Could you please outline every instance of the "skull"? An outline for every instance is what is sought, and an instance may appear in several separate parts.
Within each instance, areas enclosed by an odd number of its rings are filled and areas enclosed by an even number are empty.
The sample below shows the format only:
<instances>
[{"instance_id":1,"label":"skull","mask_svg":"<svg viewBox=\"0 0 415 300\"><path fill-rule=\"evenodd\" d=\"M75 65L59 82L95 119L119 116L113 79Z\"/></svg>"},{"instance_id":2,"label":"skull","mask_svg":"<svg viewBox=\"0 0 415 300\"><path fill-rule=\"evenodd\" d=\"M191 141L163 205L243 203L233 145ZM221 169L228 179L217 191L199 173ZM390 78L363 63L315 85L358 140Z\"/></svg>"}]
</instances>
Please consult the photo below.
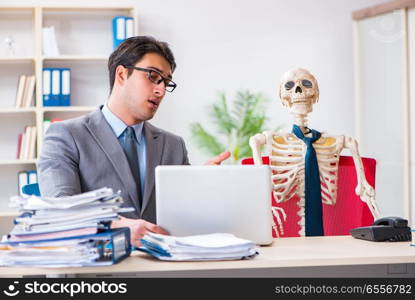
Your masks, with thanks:
<instances>
[{"instance_id":1,"label":"skull","mask_svg":"<svg viewBox=\"0 0 415 300\"><path fill-rule=\"evenodd\" d=\"M316 80L312 74L308 71L304 69L298 68L300 69L293 69L288 71L283 75L280 86L279 95L280 93L280 98L284 106L288 107L292 113L297 114L305 115L312 112L312 105L318 101L319 95L319 91L318 84Z\"/></svg>"}]
</instances>

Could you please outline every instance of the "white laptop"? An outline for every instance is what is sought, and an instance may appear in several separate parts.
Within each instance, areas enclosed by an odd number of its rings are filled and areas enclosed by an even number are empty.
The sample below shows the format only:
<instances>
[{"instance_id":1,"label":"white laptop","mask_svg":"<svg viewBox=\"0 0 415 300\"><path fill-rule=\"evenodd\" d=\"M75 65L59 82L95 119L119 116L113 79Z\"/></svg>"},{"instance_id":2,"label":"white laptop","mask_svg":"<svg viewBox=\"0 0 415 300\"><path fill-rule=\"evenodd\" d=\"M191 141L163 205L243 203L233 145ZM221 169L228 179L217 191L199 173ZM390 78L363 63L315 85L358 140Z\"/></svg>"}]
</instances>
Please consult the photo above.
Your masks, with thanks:
<instances>
[{"instance_id":1,"label":"white laptop","mask_svg":"<svg viewBox=\"0 0 415 300\"><path fill-rule=\"evenodd\" d=\"M156 171L156 198L157 224L161 226L175 236L183 236L214 233L231 233L238 237L250 240L260 245L266 245L272 243L271 186L270 171L268 166L240 166L157 166Z\"/></svg>"}]
</instances>

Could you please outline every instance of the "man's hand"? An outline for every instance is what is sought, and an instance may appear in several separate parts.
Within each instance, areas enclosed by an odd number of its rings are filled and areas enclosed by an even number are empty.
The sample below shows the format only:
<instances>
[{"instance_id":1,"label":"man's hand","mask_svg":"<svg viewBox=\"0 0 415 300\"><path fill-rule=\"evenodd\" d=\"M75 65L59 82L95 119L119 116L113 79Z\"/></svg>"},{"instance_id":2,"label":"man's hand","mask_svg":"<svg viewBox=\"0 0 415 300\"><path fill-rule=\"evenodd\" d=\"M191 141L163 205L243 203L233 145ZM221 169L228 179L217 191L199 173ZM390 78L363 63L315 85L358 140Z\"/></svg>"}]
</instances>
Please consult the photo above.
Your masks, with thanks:
<instances>
[{"instance_id":1,"label":"man's hand","mask_svg":"<svg viewBox=\"0 0 415 300\"><path fill-rule=\"evenodd\" d=\"M223 152L217 156L214 157L209 160L204 164L206 165L219 165L225 160L229 158L231 154L229 151L225 151L227 152Z\"/></svg>"},{"instance_id":2,"label":"man's hand","mask_svg":"<svg viewBox=\"0 0 415 300\"><path fill-rule=\"evenodd\" d=\"M131 232L131 244L137 247L141 246L141 242L139 241L147 232L151 232L161 234L170 234L159 226L155 224L146 221L142 219L131 219L122 217L118 220L114 220L111 225L111 228L129 227Z\"/></svg>"}]
</instances>

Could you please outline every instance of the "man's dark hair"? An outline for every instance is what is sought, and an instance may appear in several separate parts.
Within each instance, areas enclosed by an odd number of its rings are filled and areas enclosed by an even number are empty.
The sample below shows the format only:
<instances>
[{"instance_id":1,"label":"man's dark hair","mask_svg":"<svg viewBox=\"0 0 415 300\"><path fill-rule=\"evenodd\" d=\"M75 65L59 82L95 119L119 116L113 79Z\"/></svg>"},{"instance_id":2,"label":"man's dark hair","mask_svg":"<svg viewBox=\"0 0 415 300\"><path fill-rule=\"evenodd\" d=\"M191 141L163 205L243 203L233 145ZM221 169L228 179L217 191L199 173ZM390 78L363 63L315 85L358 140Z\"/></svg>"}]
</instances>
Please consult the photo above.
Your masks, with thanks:
<instances>
[{"instance_id":1,"label":"man's dark hair","mask_svg":"<svg viewBox=\"0 0 415 300\"><path fill-rule=\"evenodd\" d=\"M150 53L155 53L160 55L167 60L171 67L173 73L176 67L175 59L172 52L166 42L159 41L150 36L136 36L127 39L122 43L118 47L109 57L108 65L110 85L110 92L111 94L115 78L115 71L118 65L129 66L133 66L142 59L145 54ZM134 70L132 69L128 69L128 78Z\"/></svg>"}]
</instances>

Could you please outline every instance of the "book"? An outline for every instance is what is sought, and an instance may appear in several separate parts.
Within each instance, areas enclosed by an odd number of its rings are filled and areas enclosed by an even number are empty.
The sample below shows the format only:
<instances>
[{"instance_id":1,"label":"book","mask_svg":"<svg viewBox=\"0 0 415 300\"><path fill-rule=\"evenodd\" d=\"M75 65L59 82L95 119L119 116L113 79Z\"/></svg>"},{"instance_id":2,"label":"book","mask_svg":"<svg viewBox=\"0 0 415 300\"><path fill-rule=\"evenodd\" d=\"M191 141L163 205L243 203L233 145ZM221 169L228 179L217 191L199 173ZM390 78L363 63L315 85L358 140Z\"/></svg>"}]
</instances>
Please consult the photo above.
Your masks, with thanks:
<instances>
[{"instance_id":1,"label":"book","mask_svg":"<svg viewBox=\"0 0 415 300\"><path fill-rule=\"evenodd\" d=\"M23 134L21 132L18 136L17 148L17 152L16 159L19 159L20 157L20 155L22 143Z\"/></svg>"},{"instance_id":2,"label":"book","mask_svg":"<svg viewBox=\"0 0 415 300\"><path fill-rule=\"evenodd\" d=\"M22 99L20 107L25 107L26 98L28 97L30 81L30 75L26 75L26 77Z\"/></svg>"},{"instance_id":3,"label":"book","mask_svg":"<svg viewBox=\"0 0 415 300\"><path fill-rule=\"evenodd\" d=\"M27 142L27 137L28 127L30 126L26 126L22 134L22 138L20 150L19 155L19 159L21 160L25 159L25 150L27 146L28 145L26 145L28 141Z\"/></svg>"},{"instance_id":4,"label":"book","mask_svg":"<svg viewBox=\"0 0 415 300\"><path fill-rule=\"evenodd\" d=\"M28 155L27 159L35 159L36 153L36 141L37 133L36 126L32 126L30 132L30 140L29 144Z\"/></svg>"},{"instance_id":5,"label":"book","mask_svg":"<svg viewBox=\"0 0 415 300\"><path fill-rule=\"evenodd\" d=\"M17 108L21 108L22 106L24 91L26 79L26 74L25 76L24 74L19 76L18 84L17 88L15 106Z\"/></svg>"},{"instance_id":6,"label":"book","mask_svg":"<svg viewBox=\"0 0 415 300\"><path fill-rule=\"evenodd\" d=\"M30 107L34 105L34 99L33 94L34 96L35 80L35 76L33 75L29 76L27 76L26 81L25 87L24 98L22 102L22 107Z\"/></svg>"},{"instance_id":7,"label":"book","mask_svg":"<svg viewBox=\"0 0 415 300\"><path fill-rule=\"evenodd\" d=\"M35 151L36 133L37 135L35 126L26 126L24 132L22 136L22 140L20 148L19 157L20 160L34 159L35 157Z\"/></svg>"},{"instance_id":8,"label":"book","mask_svg":"<svg viewBox=\"0 0 415 300\"><path fill-rule=\"evenodd\" d=\"M24 139L25 137L25 142L24 144L25 146L23 150L24 151L24 155L23 159L27 160L28 158L29 160L29 154L31 139L32 130L32 126L28 126L27 128L26 126L25 134Z\"/></svg>"},{"instance_id":9,"label":"book","mask_svg":"<svg viewBox=\"0 0 415 300\"><path fill-rule=\"evenodd\" d=\"M23 149L24 151L24 155L23 159L27 160L28 158L29 160L29 152L30 148L32 127L30 126L29 125L26 129L25 134L25 148Z\"/></svg>"}]
</instances>

